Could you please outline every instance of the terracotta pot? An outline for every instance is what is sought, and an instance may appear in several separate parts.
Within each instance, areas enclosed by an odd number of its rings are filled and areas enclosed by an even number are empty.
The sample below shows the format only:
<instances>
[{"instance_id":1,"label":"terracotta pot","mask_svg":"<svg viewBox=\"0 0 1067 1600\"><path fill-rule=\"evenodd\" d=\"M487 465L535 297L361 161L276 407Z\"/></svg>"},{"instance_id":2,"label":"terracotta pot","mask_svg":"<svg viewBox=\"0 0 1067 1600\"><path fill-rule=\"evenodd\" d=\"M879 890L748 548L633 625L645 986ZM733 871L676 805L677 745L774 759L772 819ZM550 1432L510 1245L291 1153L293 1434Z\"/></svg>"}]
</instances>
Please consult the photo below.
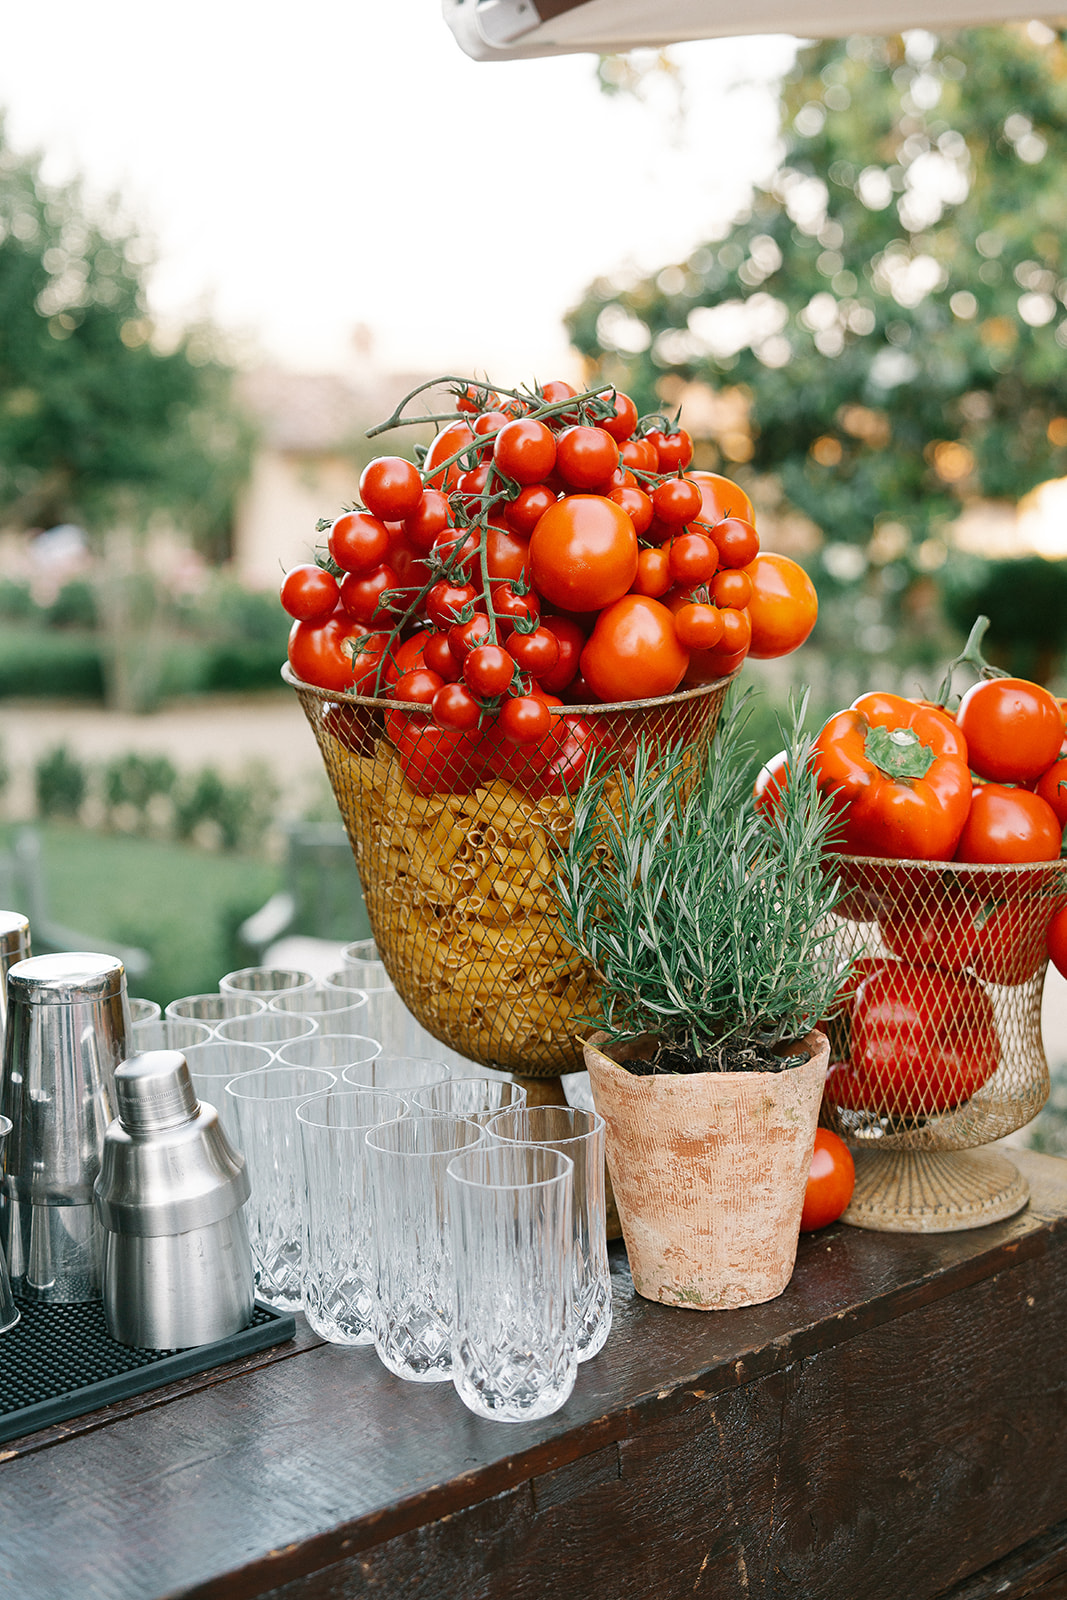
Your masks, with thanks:
<instances>
[{"instance_id":1,"label":"terracotta pot","mask_svg":"<svg viewBox=\"0 0 1067 1600\"><path fill-rule=\"evenodd\" d=\"M794 1265L804 1193L811 1161L829 1050L825 1035L814 1030L795 1046L795 1053L809 1052L805 1063L780 1071L641 1076L625 1070L618 1061L650 1054L656 1042L650 1035L613 1048L616 1060L603 1053L604 1035L596 1034L584 1045L595 1104L607 1123L607 1158L635 1288L643 1297L692 1309L729 1309L765 1302L784 1292Z\"/></svg>"}]
</instances>

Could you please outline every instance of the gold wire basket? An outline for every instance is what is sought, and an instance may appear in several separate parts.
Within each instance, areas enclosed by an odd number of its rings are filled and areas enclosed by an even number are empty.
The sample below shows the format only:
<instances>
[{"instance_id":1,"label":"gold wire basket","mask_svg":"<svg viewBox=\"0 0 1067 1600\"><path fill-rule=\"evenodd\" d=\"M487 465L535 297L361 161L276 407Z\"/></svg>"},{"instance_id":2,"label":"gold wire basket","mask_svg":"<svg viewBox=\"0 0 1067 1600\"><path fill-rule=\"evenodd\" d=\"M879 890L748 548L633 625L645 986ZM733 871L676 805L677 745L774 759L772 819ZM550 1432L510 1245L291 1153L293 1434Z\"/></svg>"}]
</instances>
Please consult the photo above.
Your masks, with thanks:
<instances>
[{"instance_id":1,"label":"gold wire basket","mask_svg":"<svg viewBox=\"0 0 1067 1600\"><path fill-rule=\"evenodd\" d=\"M849 956L857 963L841 1011L826 1026L832 1052L821 1120L847 1140L857 1157L857 1190L845 1221L893 1230L948 1231L1009 1216L1026 1202L1026 1185L1008 1160L983 1148L1030 1122L1049 1097L1049 1074L1040 1031L1048 920L1067 900L1067 861L990 865L836 857L844 895L832 928L836 959Z\"/></svg>"},{"instance_id":2,"label":"gold wire basket","mask_svg":"<svg viewBox=\"0 0 1067 1600\"><path fill-rule=\"evenodd\" d=\"M472 1061L528 1078L550 1078L584 1068L577 1018L596 1012L596 977L559 931L552 888L557 845L571 828L571 797L565 792L549 793L520 750L512 750L488 772L479 752L449 757L447 792L422 793L407 779L386 721L399 712L429 719L425 707L403 706L392 700L331 692L303 683L286 664L282 676L296 691L316 738L351 842L378 951L396 988L416 1020L436 1038ZM620 764L630 761L641 733L662 744L711 742L731 678L663 697L627 703L561 707L552 712L588 724L596 748Z\"/></svg>"}]
</instances>

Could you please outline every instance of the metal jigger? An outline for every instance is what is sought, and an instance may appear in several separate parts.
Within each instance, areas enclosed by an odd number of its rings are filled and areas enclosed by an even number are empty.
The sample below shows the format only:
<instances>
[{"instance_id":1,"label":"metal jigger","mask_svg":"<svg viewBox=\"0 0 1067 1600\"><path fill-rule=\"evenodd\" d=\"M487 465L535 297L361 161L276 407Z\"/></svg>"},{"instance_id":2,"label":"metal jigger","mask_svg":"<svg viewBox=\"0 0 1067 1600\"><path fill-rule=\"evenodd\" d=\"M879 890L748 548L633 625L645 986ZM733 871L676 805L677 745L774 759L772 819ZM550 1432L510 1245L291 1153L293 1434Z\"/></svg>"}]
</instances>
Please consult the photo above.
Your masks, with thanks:
<instances>
[{"instance_id":1,"label":"metal jigger","mask_svg":"<svg viewBox=\"0 0 1067 1600\"><path fill-rule=\"evenodd\" d=\"M0 1333L7 1331L19 1321L20 1315L13 1298L4 1255L0 1251ZM12 1128L10 1120L5 1117L0 1117L0 1174L3 1170L5 1145Z\"/></svg>"},{"instance_id":2,"label":"metal jigger","mask_svg":"<svg viewBox=\"0 0 1067 1600\"><path fill-rule=\"evenodd\" d=\"M13 1124L4 1189L7 1197L0 1247L5 1251L14 1291L26 1299L49 1303L71 1303L101 1298L102 1233L94 1209L93 1187L99 1168L105 1132L114 1114L114 1071L125 1055L129 1025L124 966L110 955L79 953L40 956L14 964L7 974L8 1013L0 1094L0 1110Z\"/></svg>"}]
</instances>

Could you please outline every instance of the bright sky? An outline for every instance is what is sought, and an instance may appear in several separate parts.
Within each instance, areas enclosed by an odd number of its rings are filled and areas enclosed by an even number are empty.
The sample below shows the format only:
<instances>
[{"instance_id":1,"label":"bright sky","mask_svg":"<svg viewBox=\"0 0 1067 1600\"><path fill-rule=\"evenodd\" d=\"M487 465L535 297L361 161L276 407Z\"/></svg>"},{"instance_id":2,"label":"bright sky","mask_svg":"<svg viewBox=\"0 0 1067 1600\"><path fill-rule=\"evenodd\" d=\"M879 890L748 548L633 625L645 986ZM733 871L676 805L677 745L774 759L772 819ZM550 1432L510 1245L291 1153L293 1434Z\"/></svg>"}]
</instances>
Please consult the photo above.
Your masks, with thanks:
<instances>
[{"instance_id":1,"label":"bright sky","mask_svg":"<svg viewBox=\"0 0 1067 1600\"><path fill-rule=\"evenodd\" d=\"M632 264L651 268L680 257L745 201L749 183L772 167L777 111L769 89L792 58L795 41L779 38L709 41L676 48L687 91L686 121L678 132L668 96L651 105L605 96L597 89L593 56L479 65L464 56L441 18L438 0L192 0L155 6L136 0L52 0L7 9L0 63L0 101L12 145L43 151L51 180L82 174L90 193L120 192L159 251L152 296L157 314L184 317L203 310L288 366L305 370L345 370L356 324L373 329L377 359L386 369L487 371L504 383L567 372L562 315L593 277Z\"/></svg>"}]
</instances>

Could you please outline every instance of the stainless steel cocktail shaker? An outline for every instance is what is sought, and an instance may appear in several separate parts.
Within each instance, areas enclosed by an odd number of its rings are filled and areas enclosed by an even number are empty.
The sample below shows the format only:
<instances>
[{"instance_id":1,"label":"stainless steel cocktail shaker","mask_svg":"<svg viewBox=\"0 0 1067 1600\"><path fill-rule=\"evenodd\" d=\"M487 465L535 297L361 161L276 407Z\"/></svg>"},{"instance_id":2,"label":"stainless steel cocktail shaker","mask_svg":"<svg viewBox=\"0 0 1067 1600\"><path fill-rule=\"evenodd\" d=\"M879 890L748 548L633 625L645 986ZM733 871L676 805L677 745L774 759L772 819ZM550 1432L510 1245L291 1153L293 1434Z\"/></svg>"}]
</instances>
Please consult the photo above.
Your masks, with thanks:
<instances>
[{"instance_id":1,"label":"stainless steel cocktail shaker","mask_svg":"<svg viewBox=\"0 0 1067 1600\"><path fill-rule=\"evenodd\" d=\"M1 1060L6 1026L7 1000L6 976L11 966L28 958L31 954L30 927L28 919L20 912L0 911L0 1056Z\"/></svg>"},{"instance_id":2,"label":"stainless steel cocktail shaker","mask_svg":"<svg viewBox=\"0 0 1067 1600\"><path fill-rule=\"evenodd\" d=\"M0 1237L16 1293L40 1302L67 1303L99 1298L102 1238L94 1207L93 1192L105 1131L114 1113L113 1071L124 1056L129 1028L124 967L114 956L77 953L33 957L12 965L7 975L8 1012L0 1093L0 1112L13 1123L4 1184L6 1199Z\"/></svg>"},{"instance_id":3,"label":"stainless steel cocktail shaker","mask_svg":"<svg viewBox=\"0 0 1067 1600\"><path fill-rule=\"evenodd\" d=\"M96 1191L98 1213L105 1232L103 1291L105 1316L111 1337L127 1345L154 1348L185 1348L227 1337L248 1325L255 1300L253 1266L243 1207L251 1189L243 1157L231 1146L212 1106L198 1103L186 1061L179 1051L160 1050L133 1055L115 1073L117 1116L107 1131Z\"/></svg>"},{"instance_id":4,"label":"stainless steel cocktail shaker","mask_svg":"<svg viewBox=\"0 0 1067 1600\"><path fill-rule=\"evenodd\" d=\"M2 1251L0 1251L0 1333L4 1332L17 1324L20 1319L20 1313L14 1301L10 1285L6 1262ZM12 1126L8 1118L0 1116L0 1175L3 1171L6 1141Z\"/></svg>"}]
</instances>

